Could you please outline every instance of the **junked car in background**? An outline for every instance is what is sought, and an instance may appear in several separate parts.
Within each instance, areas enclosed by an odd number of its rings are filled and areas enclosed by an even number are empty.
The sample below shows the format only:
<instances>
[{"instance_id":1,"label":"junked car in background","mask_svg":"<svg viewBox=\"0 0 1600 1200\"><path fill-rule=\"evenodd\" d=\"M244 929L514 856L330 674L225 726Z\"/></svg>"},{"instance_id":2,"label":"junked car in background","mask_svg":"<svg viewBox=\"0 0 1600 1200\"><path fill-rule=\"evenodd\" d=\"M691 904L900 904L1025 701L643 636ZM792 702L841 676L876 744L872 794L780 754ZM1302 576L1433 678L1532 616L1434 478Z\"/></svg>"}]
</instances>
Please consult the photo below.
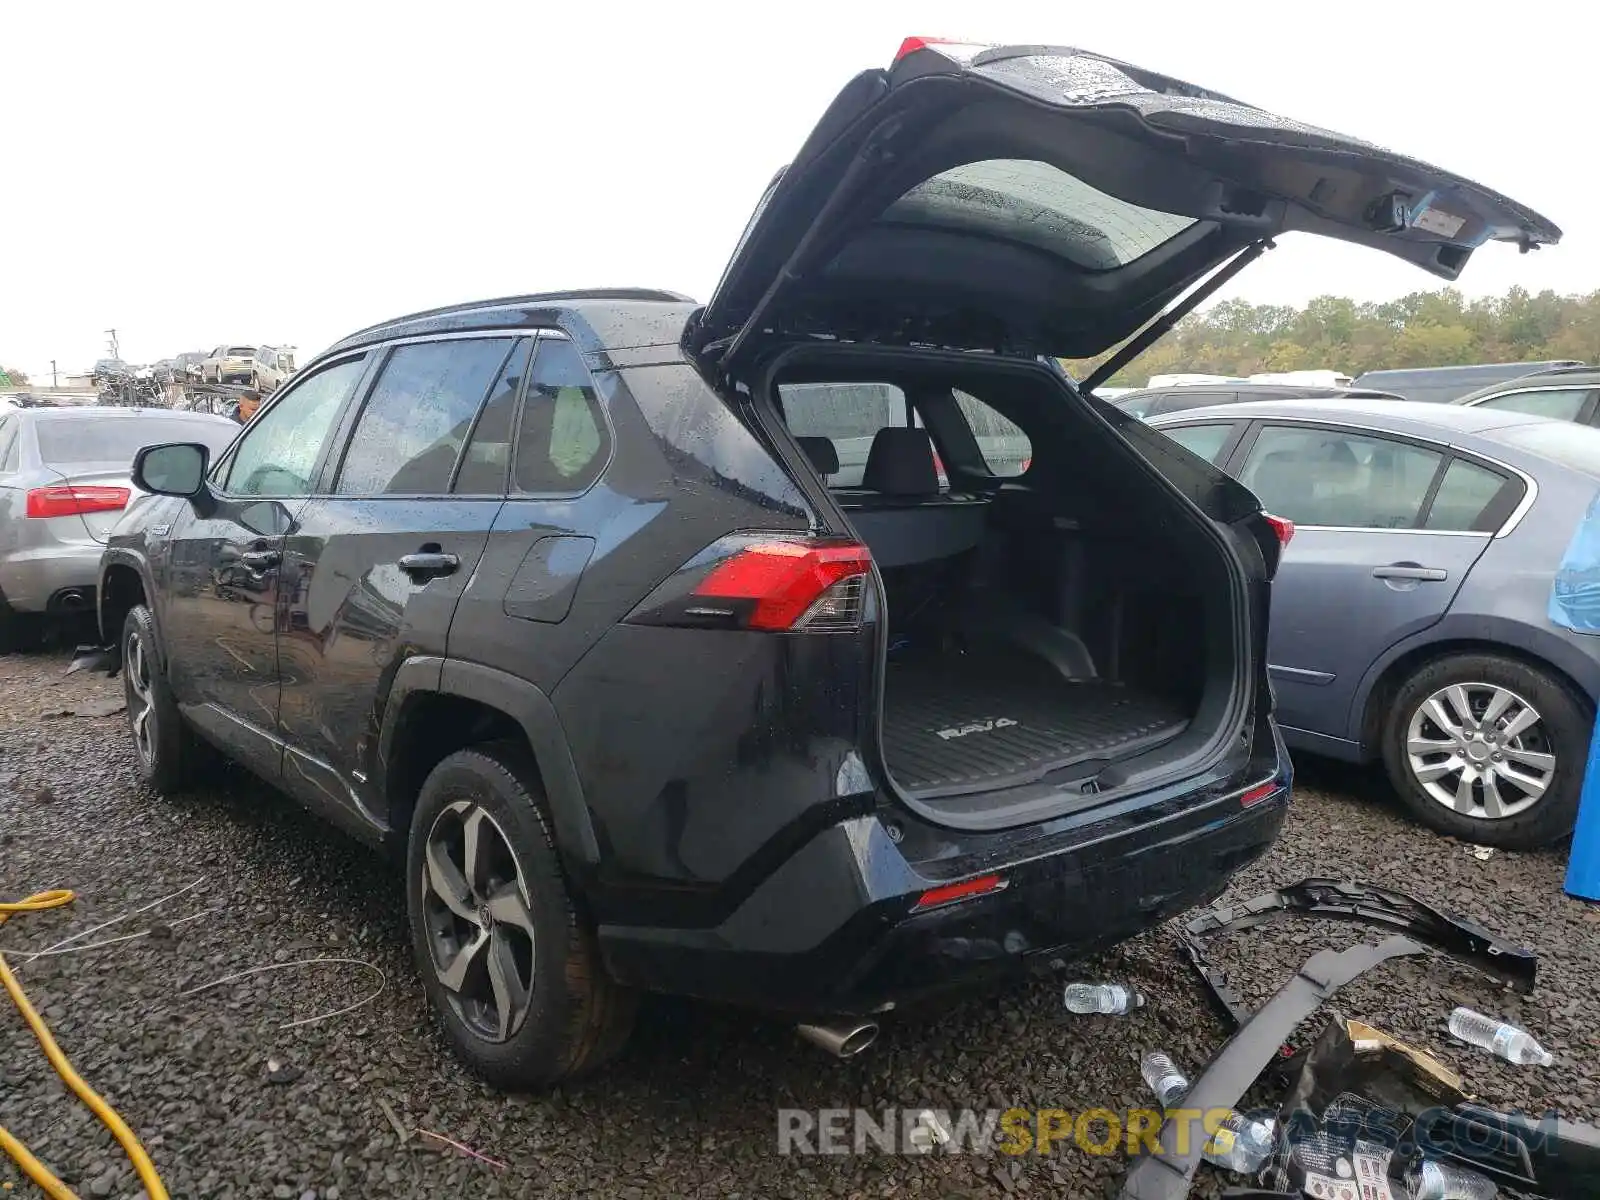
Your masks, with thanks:
<instances>
[{"instance_id":1,"label":"junked car in background","mask_svg":"<svg viewBox=\"0 0 1600 1200\"><path fill-rule=\"evenodd\" d=\"M1600 639L1551 620L1552 581L1600 486L1600 431L1492 407L1344 400L1240 404L1153 418L1151 425L1249 487L1269 511L1296 524L1275 579L1268 658L1280 725L1290 747L1354 761L1381 761L1407 810L1440 831L1483 845L1528 849L1562 837L1573 828L1600 686Z\"/></svg>"},{"instance_id":2,"label":"junked car in background","mask_svg":"<svg viewBox=\"0 0 1600 1200\"><path fill-rule=\"evenodd\" d=\"M251 345L219 345L204 359L202 376L205 381L221 384L226 383L251 384L260 366L256 359L257 346Z\"/></svg>"},{"instance_id":3,"label":"junked car in background","mask_svg":"<svg viewBox=\"0 0 1600 1200\"><path fill-rule=\"evenodd\" d=\"M219 417L161 409L73 407L16 408L0 417L0 651L16 648L41 631L47 618L93 613L101 553L108 533L137 495L128 477L135 455L142 446L176 440L201 442L219 454L237 432L237 424Z\"/></svg>"}]
</instances>

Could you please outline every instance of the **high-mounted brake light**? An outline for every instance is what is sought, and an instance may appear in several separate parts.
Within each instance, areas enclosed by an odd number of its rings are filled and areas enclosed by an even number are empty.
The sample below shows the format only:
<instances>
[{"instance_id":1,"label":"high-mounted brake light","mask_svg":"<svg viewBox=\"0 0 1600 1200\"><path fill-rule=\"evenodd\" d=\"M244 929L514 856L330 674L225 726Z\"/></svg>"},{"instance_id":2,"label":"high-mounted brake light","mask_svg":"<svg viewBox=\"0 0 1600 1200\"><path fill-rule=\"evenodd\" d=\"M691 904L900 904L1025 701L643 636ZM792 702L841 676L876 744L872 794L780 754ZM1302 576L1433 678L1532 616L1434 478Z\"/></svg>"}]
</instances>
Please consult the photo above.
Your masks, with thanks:
<instances>
[{"instance_id":1,"label":"high-mounted brake light","mask_svg":"<svg viewBox=\"0 0 1600 1200\"><path fill-rule=\"evenodd\" d=\"M125 487L74 485L56 485L31 489L27 492L25 512L27 518L47 518L104 512L119 511L125 508L131 495L130 489Z\"/></svg>"},{"instance_id":2,"label":"high-mounted brake light","mask_svg":"<svg viewBox=\"0 0 1600 1200\"><path fill-rule=\"evenodd\" d=\"M1294 523L1290 520L1270 513L1263 512L1263 517L1274 530L1280 545L1280 549L1287 548L1294 535L1295 529Z\"/></svg>"},{"instance_id":3,"label":"high-mounted brake light","mask_svg":"<svg viewBox=\"0 0 1600 1200\"><path fill-rule=\"evenodd\" d=\"M727 616L743 615L742 627L763 630L805 630L826 631L853 628L860 623L865 597L865 578L872 568L868 549L858 543L774 540L747 545L716 566L693 591L693 602L700 605L700 616L705 612L704 601L728 602Z\"/></svg>"},{"instance_id":4,"label":"high-mounted brake light","mask_svg":"<svg viewBox=\"0 0 1600 1200\"><path fill-rule=\"evenodd\" d=\"M994 893L1004 888L1006 882L1000 875L988 875L944 886L929 890L921 894L914 907L918 910L930 909L973 897Z\"/></svg>"},{"instance_id":5,"label":"high-mounted brake light","mask_svg":"<svg viewBox=\"0 0 1600 1200\"><path fill-rule=\"evenodd\" d=\"M940 51L950 57L958 59L970 59L983 50L990 48L986 45L977 43L970 43L955 39L912 36L905 38L895 56L894 60L896 64L911 54L922 50L931 49Z\"/></svg>"}]
</instances>

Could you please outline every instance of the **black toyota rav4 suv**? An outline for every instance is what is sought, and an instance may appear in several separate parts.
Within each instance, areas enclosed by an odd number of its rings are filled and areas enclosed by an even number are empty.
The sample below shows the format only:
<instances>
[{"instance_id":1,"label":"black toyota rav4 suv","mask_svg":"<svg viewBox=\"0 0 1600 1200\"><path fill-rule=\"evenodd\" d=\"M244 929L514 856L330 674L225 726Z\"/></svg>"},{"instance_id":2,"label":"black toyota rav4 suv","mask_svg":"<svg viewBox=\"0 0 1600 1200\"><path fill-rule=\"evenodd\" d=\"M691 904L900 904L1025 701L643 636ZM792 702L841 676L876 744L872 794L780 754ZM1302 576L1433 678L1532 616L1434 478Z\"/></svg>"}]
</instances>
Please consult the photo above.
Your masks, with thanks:
<instances>
[{"instance_id":1,"label":"black toyota rav4 suv","mask_svg":"<svg viewBox=\"0 0 1600 1200\"><path fill-rule=\"evenodd\" d=\"M412 942L426 986L454 1046L493 1082L540 1085L601 1062L623 1042L639 990L679 993L780 1011L853 1051L896 1004L1093 951L1208 899L1273 843L1291 782L1263 662L1270 580L1288 529L1224 474L1073 384L1052 356L1091 357L1165 321L1290 229L1386 248L1448 280L1484 239L1551 242L1560 234L1539 216L1461 178L1139 69L1074 50L910 42L892 65L850 81L762 201L709 303L629 289L518 297L421 312L346 337L276 394L215 463L199 445L144 449L135 472L146 492L107 548L100 591L102 629L118 643L140 764L157 791L178 787L209 745L360 837L402 848Z\"/></svg>"}]
</instances>

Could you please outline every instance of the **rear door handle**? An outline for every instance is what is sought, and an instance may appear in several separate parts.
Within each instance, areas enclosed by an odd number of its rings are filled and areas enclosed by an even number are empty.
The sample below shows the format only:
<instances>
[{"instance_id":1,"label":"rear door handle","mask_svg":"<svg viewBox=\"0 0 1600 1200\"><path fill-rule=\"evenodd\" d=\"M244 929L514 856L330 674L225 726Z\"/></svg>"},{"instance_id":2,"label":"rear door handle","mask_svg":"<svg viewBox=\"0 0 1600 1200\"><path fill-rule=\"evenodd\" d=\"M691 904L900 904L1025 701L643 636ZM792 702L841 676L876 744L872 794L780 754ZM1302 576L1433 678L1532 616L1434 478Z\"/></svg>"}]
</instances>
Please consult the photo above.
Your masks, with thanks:
<instances>
[{"instance_id":1,"label":"rear door handle","mask_svg":"<svg viewBox=\"0 0 1600 1200\"><path fill-rule=\"evenodd\" d=\"M451 575L459 568L460 561L457 555L435 551L424 550L401 557L398 561L399 567L415 582L425 583L430 579Z\"/></svg>"},{"instance_id":2,"label":"rear door handle","mask_svg":"<svg viewBox=\"0 0 1600 1200\"><path fill-rule=\"evenodd\" d=\"M1371 573L1374 578L1422 581L1445 581L1448 577L1448 571L1444 569L1405 564L1391 564L1373 568Z\"/></svg>"},{"instance_id":3,"label":"rear door handle","mask_svg":"<svg viewBox=\"0 0 1600 1200\"><path fill-rule=\"evenodd\" d=\"M266 549L244 550L239 556L239 560L247 567L254 571L261 571L278 566L281 562L281 553L276 550Z\"/></svg>"}]
</instances>

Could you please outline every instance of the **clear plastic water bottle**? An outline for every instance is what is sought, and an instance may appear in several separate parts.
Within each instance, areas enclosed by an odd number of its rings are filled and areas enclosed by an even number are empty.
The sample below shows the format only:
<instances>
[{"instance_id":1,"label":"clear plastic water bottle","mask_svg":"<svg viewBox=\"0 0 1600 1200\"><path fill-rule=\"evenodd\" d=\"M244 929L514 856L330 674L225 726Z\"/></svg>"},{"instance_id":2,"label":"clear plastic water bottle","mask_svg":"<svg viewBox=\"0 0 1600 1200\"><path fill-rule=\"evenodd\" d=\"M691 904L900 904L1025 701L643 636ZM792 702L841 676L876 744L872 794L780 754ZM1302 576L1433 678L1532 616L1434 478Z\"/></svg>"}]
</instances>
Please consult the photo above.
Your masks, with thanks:
<instances>
[{"instance_id":1,"label":"clear plastic water bottle","mask_svg":"<svg viewBox=\"0 0 1600 1200\"><path fill-rule=\"evenodd\" d=\"M1202 1150L1202 1157L1208 1162L1223 1169L1246 1175L1253 1175L1260 1170L1274 1151L1276 1135L1275 1120L1256 1120L1233 1111L1218 1126L1216 1132Z\"/></svg>"},{"instance_id":2,"label":"clear plastic water bottle","mask_svg":"<svg viewBox=\"0 0 1600 1200\"><path fill-rule=\"evenodd\" d=\"M1413 1200L1494 1200L1497 1194L1497 1186L1492 1180L1472 1170L1451 1164L1425 1160L1411 1173L1408 1184Z\"/></svg>"},{"instance_id":3,"label":"clear plastic water bottle","mask_svg":"<svg viewBox=\"0 0 1600 1200\"><path fill-rule=\"evenodd\" d=\"M1151 1051L1144 1056L1141 1063L1141 1072L1144 1080L1157 1097L1163 1108L1170 1108L1188 1091L1189 1081L1164 1051Z\"/></svg>"},{"instance_id":4,"label":"clear plastic water bottle","mask_svg":"<svg viewBox=\"0 0 1600 1200\"><path fill-rule=\"evenodd\" d=\"M1450 1015L1448 1025L1451 1034L1462 1041L1485 1050L1514 1064L1548 1066L1553 1062L1553 1056L1541 1047L1529 1032L1513 1024L1495 1019L1464 1007L1457 1007Z\"/></svg>"},{"instance_id":5,"label":"clear plastic water bottle","mask_svg":"<svg viewBox=\"0 0 1600 1200\"><path fill-rule=\"evenodd\" d=\"M1129 985L1109 983L1074 982L1066 985L1064 993L1064 1005L1072 1013L1083 1014L1121 1015L1143 1006L1146 998L1138 990Z\"/></svg>"}]
</instances>

